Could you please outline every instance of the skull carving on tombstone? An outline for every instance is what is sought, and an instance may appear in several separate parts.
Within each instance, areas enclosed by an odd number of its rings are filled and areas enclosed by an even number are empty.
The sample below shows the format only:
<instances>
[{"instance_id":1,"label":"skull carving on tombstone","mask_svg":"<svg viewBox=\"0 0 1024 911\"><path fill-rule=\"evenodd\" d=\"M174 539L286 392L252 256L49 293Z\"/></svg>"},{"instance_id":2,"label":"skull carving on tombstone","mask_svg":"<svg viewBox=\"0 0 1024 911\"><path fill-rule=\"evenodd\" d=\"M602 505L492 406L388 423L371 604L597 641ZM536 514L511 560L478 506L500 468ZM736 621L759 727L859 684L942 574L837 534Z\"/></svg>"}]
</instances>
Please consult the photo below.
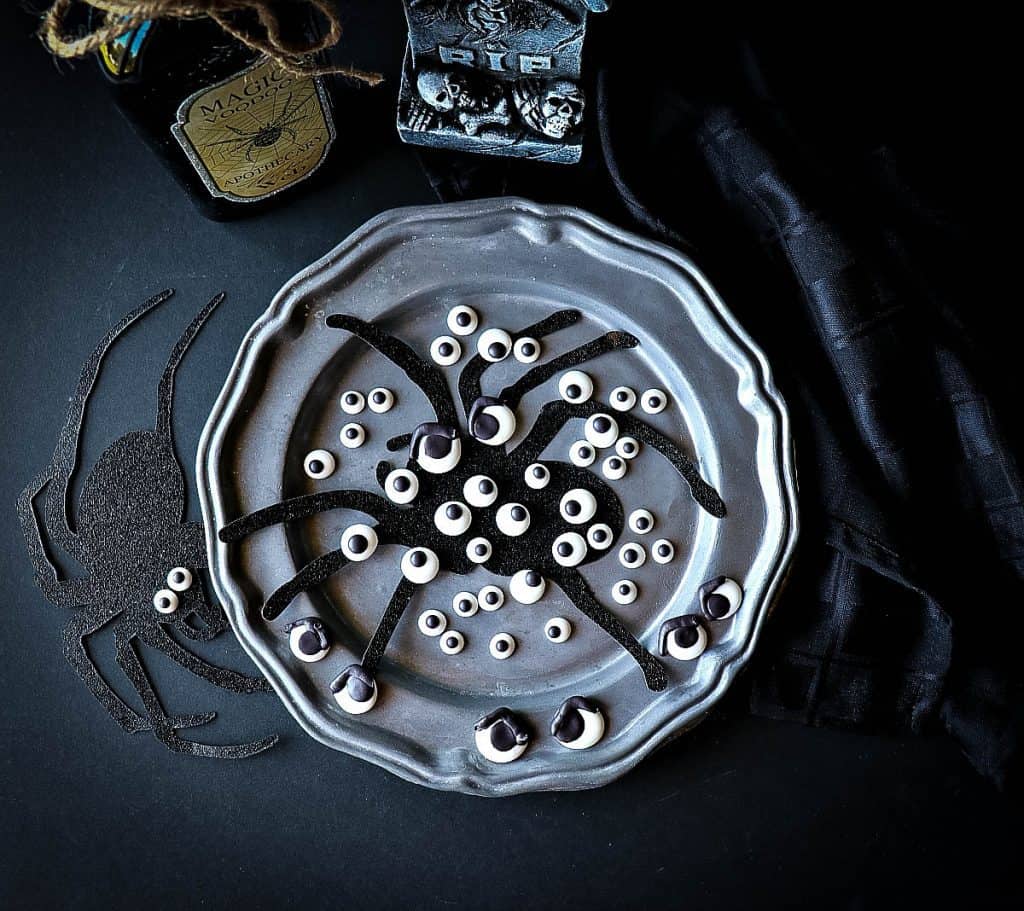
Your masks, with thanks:
<instances>
[{"instance_id":1,"label":"skull carving on tombstone","mask_svg":"<svg viewBox=\"0 0 1024 911\"><path fill-rule=\"evenodd\" d=\"M577 129L582 121L584 105L583 92L576 83L565 79L546 81L534 79L523 79L516 83L513 90L516 106L524 123L536 132L557 139L562 139Z\"/></svg>"}]
</instances>

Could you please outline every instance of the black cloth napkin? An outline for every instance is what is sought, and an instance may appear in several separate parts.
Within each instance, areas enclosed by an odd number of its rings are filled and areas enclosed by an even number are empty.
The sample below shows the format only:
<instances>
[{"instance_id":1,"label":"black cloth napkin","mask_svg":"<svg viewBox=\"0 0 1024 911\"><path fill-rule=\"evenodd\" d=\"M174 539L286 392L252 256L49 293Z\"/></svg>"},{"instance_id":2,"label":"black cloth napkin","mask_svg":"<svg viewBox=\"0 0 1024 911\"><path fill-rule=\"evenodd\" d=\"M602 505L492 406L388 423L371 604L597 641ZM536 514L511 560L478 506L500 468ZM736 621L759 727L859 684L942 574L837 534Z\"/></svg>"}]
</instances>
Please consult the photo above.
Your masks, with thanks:
<instances>
[{"instance_id":1,"label":"black cloth napkin","mask_svg":"<svg viewBox=\"0 0 1024 911\"><path fill-rule=\"evenodd\" d=\"M682 249L695 259L769 356L793 416L801 490L802 537L794 570L771 619L749 680L751 710L767 717L870 730L949 731L976 768L1002 787L1009 785L1019 764L1022 723L1020 648L1024 609L1024 514L1017 458L1022 430L1015 410L1020 346L1006 321L1005 301L983 289L990 259L980 247L975 199L987 192L987 151L971 115L984 79L964 58L964 41L944 43L919 32L904 36L832 26L826 40L789 37L734 38L718 27L651 26L649 4L622 4L592 21L587 49L588 129L583 163L571 168L431 151L421 153L425 170L442 200L509 194L580 206Z\"/></svg>"}]
</instances>

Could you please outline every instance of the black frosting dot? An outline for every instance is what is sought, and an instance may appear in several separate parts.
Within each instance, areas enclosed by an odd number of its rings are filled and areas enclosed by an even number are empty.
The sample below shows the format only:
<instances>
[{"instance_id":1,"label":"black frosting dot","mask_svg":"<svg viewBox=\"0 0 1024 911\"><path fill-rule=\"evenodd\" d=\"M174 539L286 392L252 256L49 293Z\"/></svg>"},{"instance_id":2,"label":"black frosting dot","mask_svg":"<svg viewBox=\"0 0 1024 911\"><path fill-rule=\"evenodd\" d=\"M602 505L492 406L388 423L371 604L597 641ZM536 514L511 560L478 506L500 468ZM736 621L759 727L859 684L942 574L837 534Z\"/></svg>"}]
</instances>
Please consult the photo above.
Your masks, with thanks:
<instances>
[{"instance_id":1,"label":"black frosting dot","mask_svg":"<svg viewBox=\"0 0 1024 911\"><path fill-rule=\"evenodd\" d=\"M494 483L490 479L484 478L479 481L478 485L478 489L481 494L488 495L494 492L495 488Z\"/></svg>"},{"instance_id":2,"label":"black frosting dot","mask_svg":"<svg viewBox=\"0 0 1024 911\"><path fill-rule=\"evenodd\" d=\"M472 609L472 602L467 599L461 599L458 603L458 610L463 612L467 612Z\"/></svg>"},{"instance_id":3,"label":"black frosting dot","mask_svg":"<svg viewBox=\"0 0 1024 911\"><path fill-rule=\"evenodd\" d=\"M714 618L722 618L728 613L730 606L728 599L721 594L713 593L706 598L705 605L708 615Z\"/></svg>"},{"instance_id":4,"label":"black frosting dot","mask_svg":"<svg viewBox=\"0 0 1024 911\"><path fill-rule=\"evenodd\" d=\"M523 355L527 357L531 357L535 354L536 350L536 346L531 342L524 342L521 346L521 351Z\"/></svg>"},{"instance_id":5,"label":"black frosting dot","mask_svg":"<svg viewBox=\"0 0 1024 911\"><path fill-rule=\"evenodd\" d=\"M455 316L455 321L458 326L463 327L469 326L471 323L471 315L465 311L459 311Z\"/></svg>"},{"instance_id":6,"label":"black frosting dot","mask_svg":"<svg viewBox=\"0 0 1024 911\"><path fill-rule=\"evenodd\" d=\"M557 547L557 552L559 556L566 557L570 556L573 551L572 545L568 542L560 542Z\"/></svg>"},{"instance_id":7,"label":"black frosting dot","mask_svg":"<svg viewBox=\"0 0 1024 911\"><path fill-rule=\"evenodd\" d=\"M560 632L559 628L553 625L548 627L546 631L547 636L552 639L559 637Z\"/></svg>"},{"instance_id":8,"label":"black frosting dot","mask_svg":"<svg viewBox=\"0 0 1024 911\"><path fill-rule=\"evenodd\" d=\"M535 571L528 571L525 577L525 579L528 586L535 587L539 586L541 582L541 575Z\"/></svg>"},{"instance_id":9,"label":"black frosting dot","mask_svg":"<svg viewBox=\"0 0 1024 911\"><path fill-rule=\"evenodd\" d=\"M402 475L398 475L392 482L395 490L399 492L405 492L409 490L411 486L411 481L408 476Z\"/></svg>"},{"instance_id":10,"label":"black frosting dot","mask_svg":"<svg viewBox=\"0 0 1024 911\"><path fill-rule=\"evenodd\" d=\"M441 434L430 434L423 439L423 451L430 457L436 459L443 458L451 453L452 445L452 440Z\"/></svg>"},{"instance_id":11,"label":"black frosting dot","mask_svg":"<svg viewBox=\"0 0 1024 911\"><path fill-rule=\"evenodd\" d=\"M324 470L324 465L322 461L318 459L314 459L309 461L308 465L310 472L315 474L320 472Z\"/></svg>"},{"instance_id":12,"label":"black frosting dot","mask_svg":"<svg viewBox=\"0 0 1024 911\"><path fill-rule=\"evenodd\" d=\"M352 427L346 430L346 437L350 439L354 439L358 437L360 431L356 428Z\"/></svg>"},{"instance_id":13,"label":"black frosting dot","mask_svg":"<svg viewBox=\"0 0 1024 911\"><path fill-rule=\"evenodd\" d=\"M600 543L604 542L607 538L609 534L603 529L599 528L592 531L592 537L595 542Z\"/></svg>"},{"instance_id":14,"label":"black frosting dot","mask_svg":"<svg viewBox=\"0 0 1024 911\"><path fill-rule=\"evenodd\" d=\"M594 429L599 433L607 433L611 428L611 422L606 416L600 415L594 418L593 425Z\"/></svg>"},{"instance_id":15,"label":"black frosting dot","mask_svg":"<svg viewBox=\"0 0 1024 911\"><path fill-rule=\"evenodd\" d=\"M585 458L590 458L592 451L589 447L585 446L581 446L578 451L580 457Z\"/></svg>"},{"instance_id":16,"label":"black frosting dot","mask_svg":"<svg viewBox=\"0 0 1024 911\"><path fill-rule=\"evenodd\" d=\"M519 505L514 505L510 511L511 518L515 521L520 522L526 520L528 516L528 514L525 508Z\"/></svg>"},{"instance_id":17,"label":"black frosting dot","mask_svg":"<svg viewBox=\"0 0 1024 911\"><path fill-rule=\"evenodd\" d=\"M657 408L661 406L662 402L660 396L653 395L648 398L649 404L652 408Z\"/></svg>"},{"instance_id":18,"label":"black frosting dot","mask_svg":"<svg viewBox=\"0 0 1024 911\"><path fill-rule=\"evenodd\" d=\"M452 355L454 349L451 343L447 342L443 342L439 344L438 349L439 354L443 357L448 357Z\"/></svg>"},{"instance_id":19,"label":"black frosting dot","mask_svg":"<svg viewBox=\"0 0 1024 911\"><path fill-rule=\"evenodd\" d=\"M381 391L377 391L372 394L372 401L376 404L382 404L386 402L387 397L385 393Z\"/></svg>"},{"instance_id":20,"label":"black frosting dot","mask_svg":"<svg viewBox=\"0 0 1024 911\"><path fill-rule=\"evenodd\" d=\"M346 394L345 399L347 405L354 406L358 403L358 394L350 392Z\"/></svg>"},{"instance_id":21,"label":"black frosting dot","mask_svg":"<svg viewBox=\"0 0 1024 911\"><path fill-rule=\"evenodd\" d=\"M649 528L651 523L649 519L645 516L641 516L636 519L636 524L639 529L644 530Z\"/></svg>"},{"instance_id":22,"label":"black frosting dot","mask_svg":"<svg viewBox=\"0 0 1024 911\"><path fill-rule=\"evenodd\" d=\"M544 478L547 474L547 470L544 466L537 465L532 469L533 477L540 479Z\"/></svg>"},{"instance_id":23,"label":"black frosting dot","mask_svg":"<svg viewBox=\"0 0 1024 911\"><path fill-rule=\"evenodd\" d=\"M183 572L179 571L172 572L171 578L175 583L180 584L184 582L185 576Z\"/></svg>"},{"instance_id":24,"label":"black frosting dot","mask_svg":"<svg viewBox=\"0 0 1024 911\"><path fill-rule=\"evenodd\" d=\"M414 550L410 557L410 562L413 567L420 568L427 564L428 559L426 553L421 550Z\"/></svg>"},{"instance_id":25,"label":"black frosting dot","mask_svg":"<svg viewBox=\"0 0 1024 911\"><path fill-rule=\"evenodd\" d=\"M576 384L569 384L566 388L565 393L568 398L573 399L580 397L582 391L580 386Z\"/></svg>"},{"instance_id":26,"label":"black frosting dot","mask_svg":"<svg viewBox=\"0 0 1024 911\"><path fill-rule=\"evenodd\" d=\"M363 681L354 676L350 676L346 683L346 689L353 700L360 703L368 701L373 696L373 687L368 685Z\"/></svg>"},{"instance_id":27,"label":"black frosting dot","mask_svg":"<svg viewBox=\"0 0 1024 911\"><path fill-rule=\"evenodd\" d=\"M619 470L622 466L622 462L617 458L612 457L608 463L610 468L614 470Z\"/></svg>"},{"instance_id":28,"label":"black frosting dot","mask_svg":"<svg viewBox=\"0 0 1024 911\"><path fill-rule=\"evenodd\" d=\"M462 508L459 504L452 503L447 506L445 513L448 519L457 520L462 517Z\"/></svg>"},{"instance_id":29,"label":"black frosting dot","mask_svg":"<svg viewBox=\"0 0 1024 911\"><path fill-rule=\"evenodd\" d=\"M581 504L576 500L568 500L564 506L564 510L567 515L574 517L580 514L582 510Z\"/></svg>"},{"instance_id":30,"label":"black frosting dot","mask_svg":"<svg viewBox=\"0 0 1024 911\"><path fill-rule=\"evenodd\" d=\"M499 599L498 593L493 591L489 591L485 596L485 600L487 603L492 605L498 603Z\"/></svg>"},{"instance_id":31,"label":"black frosting dot","mask_svg":"<svg viewBox=\"0 0 1024 911\"><path fill-rule=\"evenodd\" d=\"M699 628L695 625L682 627L675 632L676 641L682 647L687 648L691 647L697 643L699 639Z\"/></svg>"},{"instance_id":32,"label":"black frosting dot","mask_svg":"<svg viewBox=\"0 0 1024 911\"><path fill-rule=\"evenodd\" d=\"M668 557L671 553L671 548L668 544L663 544L659 546L658 551L659 555L663 557Z\"/></svg>"},{"instance_id":33,"label":"black frosting dot","mask_svg":"<svg viewBox=\"0 0 1024 911\"><path fill-rule=\"evenodd\" d=\"M476 544L474 549L477 556L485 556L488 552L488 545L483 542Z\"/></svg>"},{"instance_id":34,"label":"black frosting dot","mask_svg":"<svg viewBox=\"0 0 1024 911\"><path fill-rule=\"evenodd\" d=\"M309 655L317 654L321 649L321 644L319 636L313 631L308 630L300 634L297 644L298 649L302 654Z\"/></svg>"},{"instance_id":35,"label":"black frosting dot","mask_svg":"<svg viewBox=\"0 0 1024 911\"><path fill-rule=\"evenodd\" d=\"M487 414L481 414L476 419L474 423L474 435L479 439L487 440L492 438L498 433L499 427L499 421L493 415Z\"/></svg>"},{"instance_id":36,"label":"black frosting dot","mask_svg":"<svg viewBox=\"0 0 1024 911\"><path fill-rule=\"evenodd\" d=\"M639 555L637 551L632 549L628 549L624 554L626 561L631 563L635 562L639 559Z\"/></svg>"},{"instance_id":37,"label":"black frosting dot","mask_svg":"<svg viewBox=\"0 0 1024 911\"><path fill-rule=\"evenodd\" d=\"M507 640L503 639L496 640L495 647L496 651L501 652L506 652L509 648L509 644Z\"/></svg>"},{"instance_id":38,"label":"black frosting dot","mask_svg":"<svg viewBox=\"0 0 1024 911\"><path fill-rule=\"evenodd\" d=\"M459 641L457 637L451 636L446 638L446 644L448 647L453 649L458 647Z\"/></svg>"},{"instance_id":39,"label":"black frosting dot","mask_svg":"<svg viewBox=\"0 0 1024 911\"><path fill-rule=\"evenodd\" d=\"M619 586L619 590L620 594L624 595L628 595L631 591L631 587L627 584L623 584Z\"/></svg>"},{"instance_id":40,"label":"black frosting dot","mask_svg":"<svg viewBox=\"0 0 1024 911\"><path fill-rule=\"evenodd\" d=\"M367 550L369 543L365 536L357 534L350 537L349 540L349 548L353 553L358 554L364 553Z\"/></svg>"},{"instance_id":41,"label":"black frosting dot","mask_svg":"<svg viewBox=\"0 0 1024 911\"><path fill-rule=\"evenodd\" d=\"M626 441L628 442L623 443L623 450L628 453L634 452L636 447L631 441Z\"/></svg>"},{"instance_id":42,"label":"black frosting dot","mask_svg":"<svg viewBox=\"0 0 1024 911\"><path fill-rule=\"evenodd\" d=\"M496 360L503 359L507 353L507 348L503 343L497 342L492 342L488 347L487 351L490 357Z\"/></svg>"},{"instance_id":43,"label":"black frosting dot","mask_svg":"<svg viewBox=\"0 0 1024 911\"><path fill-rule=\"evenodd\" d=\"M440 623L440 619L437 615L433 614L428 614L423 621L428 628L432 629L436 628Z\"/></svg>"},{"instance_id":44,"label":"black frosting dot","mask_svg":"<svg viewBox=\"0 0 1024 911\"><path fill-rule=\"evenodd\" d=\"M166 596L161 596L158 598L157 605L160 607L165 608L170 606L171 602L170 598Z\"/></svg>"},{"instance_id":45,"label":"black frosting dot","mask_svg":"<svg viewBox=\"0 0 1024 911\"><path fill-rule=\"evenodd\" d=\"M628 401L629 395L625 390L620 390L616 395L617 400L621 402Z\"/></svg>"},{"instance_id":46,"label":"black frosting dot","mask_svg":"<svg viewBox=\"0 0 1024 911\"><path fill-rule=\"evenodd\" d=\"M503 752L510 750L517 745L517 743L514 732L508 724L503 722L494 726L490 732L490 739L492 744L496 750Z\"/></svg>"}]
</instances>

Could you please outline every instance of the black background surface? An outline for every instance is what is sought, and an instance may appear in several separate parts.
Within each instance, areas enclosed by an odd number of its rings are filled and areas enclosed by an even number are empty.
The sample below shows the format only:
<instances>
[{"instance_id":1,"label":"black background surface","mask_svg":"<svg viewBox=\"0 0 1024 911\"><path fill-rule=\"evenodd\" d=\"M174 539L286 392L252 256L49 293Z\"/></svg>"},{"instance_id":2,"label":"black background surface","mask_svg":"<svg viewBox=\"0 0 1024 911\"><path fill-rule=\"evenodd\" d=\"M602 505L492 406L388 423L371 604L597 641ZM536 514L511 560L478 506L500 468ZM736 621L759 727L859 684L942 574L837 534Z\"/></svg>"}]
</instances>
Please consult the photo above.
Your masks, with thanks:
<instances>
[{"instance_id":1,"label":"black background surface","mask_svg":"<svg viewBox=\"0 0 1024 911\"><path fill-rule=\"evenodd\" d=\"M178 289L174 300L132 332L115 354L90 413L84 444L86 465L118 434L152 424L157 380L170 346L195 312L217 290L229 295L184 362L176 400L176 432L189 474L199 434L243 334L284 281L383 208L434 200L413 153L386 130L375 136L325 189L253 220L225 225L204 220L111 105L91 62L57 69L30 35L32 20L6 5L0 19L5 114L0 121L0 311L3 315L0 420L4 437L0 490L0 570L6 583L0 616L0 907L138 908L148 907L464 907L476 908L711 904L724 907L832 902L857 907L904 896L1019 901L1020 822L996 790L976 776L947 739L855 735L752 719L741 699L732 698L697 729L653 756L623 780L597 791L491 801L423 790L317 744L300 731L273 695L235 697L199 682L156 655L149 664L169 710L221 712L198 736L228 742L281 732L281 745L250 762L213 762L173 755L151 737L123 735L61 657L62 614L34 588L13 508L18 491L49 458L81 365L98 339L123 313L166 285ZM350 40L362 63L394 69L403 41L398 3L387 10L349 20ZM244 669L244 659L229 633L209 646L209 656ZM116 678L111 641L102 635L93 640L97 662ZM339 143L361 144L354 125L340 117ZM396 81L391 78L379 102L389 108Z\"/></svg>"}]
</instances>

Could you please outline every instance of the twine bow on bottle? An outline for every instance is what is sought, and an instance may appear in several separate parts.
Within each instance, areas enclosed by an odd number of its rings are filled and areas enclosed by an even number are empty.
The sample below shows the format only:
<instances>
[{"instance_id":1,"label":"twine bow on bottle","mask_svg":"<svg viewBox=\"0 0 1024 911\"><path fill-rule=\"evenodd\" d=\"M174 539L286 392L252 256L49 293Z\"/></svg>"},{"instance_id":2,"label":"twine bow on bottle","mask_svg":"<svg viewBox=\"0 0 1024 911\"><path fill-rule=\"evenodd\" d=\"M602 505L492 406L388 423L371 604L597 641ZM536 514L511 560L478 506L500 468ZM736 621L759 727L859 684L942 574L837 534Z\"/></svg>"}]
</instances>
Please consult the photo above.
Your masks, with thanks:
<instances>
[{"instance_id":1,"label":"twine bow on bottle","mask_svg":"<svg viewBox=\"0 0 1024 911\"><path fill-rule=\"evenodd\" d=\"M312 56L337 44L341 35L341 22L328 0L293 0L287 3L271 0L55 0L44 18L40 33L48 49L56 56L64 58L82 57L113 41L149 20L209 18L228 34L246 46L266 55L288 72L309 76L337 74L375 86L384 80L381 74L340 66L322 66L312 62ZM285 36L281 12L289 7L293 9L305 7L317 14L327 27L321 38ZM107 14L86 34L74 34L68 31L67 18L78 2Z\"/></svg>"}]
</instances>

